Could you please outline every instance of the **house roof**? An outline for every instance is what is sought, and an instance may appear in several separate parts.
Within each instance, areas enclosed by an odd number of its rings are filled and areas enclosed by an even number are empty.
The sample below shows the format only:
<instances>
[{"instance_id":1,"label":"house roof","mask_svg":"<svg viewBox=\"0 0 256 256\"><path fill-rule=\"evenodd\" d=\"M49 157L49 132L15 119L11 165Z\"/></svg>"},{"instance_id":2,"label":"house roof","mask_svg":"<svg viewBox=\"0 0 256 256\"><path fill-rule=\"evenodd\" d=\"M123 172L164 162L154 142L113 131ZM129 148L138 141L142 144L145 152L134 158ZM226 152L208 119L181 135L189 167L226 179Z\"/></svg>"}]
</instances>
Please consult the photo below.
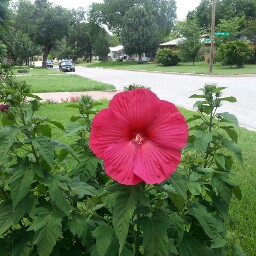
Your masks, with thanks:
<instances>
[{"instance_id":1,"label":"house roof","mask_svg":"<svg viewBox=\"0 0 256 256\"><path fill-rule=\"evenodd\" d=\"M185 39L183 38L178 38L173 40L160 44L160 46L164 46L177 45L183 41Z\"/></svg>"},{"instance_id":2,"label":"house roof","mask_svg":"<svg viewBox=\"0 0 256 256\"><path fill-rule=\"evenodd\" d=\"M123 46L121 45L119 45L115 47L109 47L110 51L113 52L117 52L123 50Z\"/></svg>"}]
</instances>

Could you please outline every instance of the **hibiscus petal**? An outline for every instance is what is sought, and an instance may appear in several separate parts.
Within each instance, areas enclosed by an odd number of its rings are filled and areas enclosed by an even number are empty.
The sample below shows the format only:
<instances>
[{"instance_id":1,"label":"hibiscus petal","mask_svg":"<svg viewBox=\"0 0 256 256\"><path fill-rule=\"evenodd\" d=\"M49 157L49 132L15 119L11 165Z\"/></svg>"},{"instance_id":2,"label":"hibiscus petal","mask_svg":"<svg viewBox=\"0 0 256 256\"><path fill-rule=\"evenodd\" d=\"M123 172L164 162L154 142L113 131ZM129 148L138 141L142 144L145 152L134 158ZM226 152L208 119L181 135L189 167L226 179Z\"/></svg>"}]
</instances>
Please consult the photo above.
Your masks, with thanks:
<instances>
[{"instance_id":1,"label":"hibiscus petal","mask_svg":"<svg viewBox=\"0 0 256 256\"><path fill-rule=\"evenodd\" d=\"M156 107L158 108L158 113L152 121L151 125L148 127L146 132L149 139L153 141L156 145L167 148L174 149L180 149L186 145L188 137L188 129L185 118L175 106L175 105L169 102L165 101L160 101Z\"/></svg>"},{"instance_id":2,"label":"hibiscus petal","mask_svg":"<svg viewBox=\"0 0 256 256\"><path fill-rule=\"evenodd\" d=\"M139 183L143 180L140 178L134 173L133 168L133 162L136 150L136 146L131 142L120 142L116 144L112 144L105 152L104 163L106 173L112 178L116 181L122 184L127 185L134 185Z\"/></svg>"},{"instance_id":3,"label":"hibiscus petal","mask_svg":"<svg viewBox=\"0 0 256 256\"><path fill-rule=\"evenodd\" d=\"M138 150L135 157L134 162L134 173L138 176L148 184L156 184L160 183L169 178L169 177L176 169L180 161L181 155L180 151L171 149L161 148L155 145L150 141L146 141Z\"/></svg>"},{"instance_id":4,"label":"hibiscus petal","mask_svg":"<svg viewBox=\"0 0 256 256\"><path fill-rule=\"evenodd\" d=\"M97 114L93 120L92 127L89 140L89 144L91 149L99 158L104 159L105 150L113 143L117 143L121 141L127 141L130 139L131 127L129 123L125 119L120 116L117 116L114 112L109 109L104 109Z\"/></svg>"},{"instance_id":5,"label":"hibiscus petal","mask_svg":"<svg viewBox=\"0 0 256 256\"><path fill-rule=\"evenodd\" d=\"M149 90L145 89L134 89L136 90L131 90L120 93L114 96L109 105L109 108L113 110L114 112L118 113L126 119L131 125L133 129L139 131L145 129L152 121L152 112L156 113L155 106L160 100L154 93Z\"/></svg>"}]
</instances>

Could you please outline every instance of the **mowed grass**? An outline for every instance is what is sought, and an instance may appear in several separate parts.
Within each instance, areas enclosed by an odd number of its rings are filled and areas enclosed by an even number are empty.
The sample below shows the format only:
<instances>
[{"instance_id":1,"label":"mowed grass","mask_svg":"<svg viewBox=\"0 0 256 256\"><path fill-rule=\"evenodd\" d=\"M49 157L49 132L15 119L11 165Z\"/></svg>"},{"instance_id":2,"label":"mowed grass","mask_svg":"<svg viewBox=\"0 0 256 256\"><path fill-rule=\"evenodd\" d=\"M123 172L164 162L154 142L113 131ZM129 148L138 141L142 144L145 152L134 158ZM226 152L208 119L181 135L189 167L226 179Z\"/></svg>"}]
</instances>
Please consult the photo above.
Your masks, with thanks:
<instances>
[{"instance_id":1,"label":"mowed grass","mask_svg":"<svg viewBox=\"0 0 256 256\"><path fill-rule=\"evenodd\" d=\"M44 92L65 92L91 91L112 90L116 88L112 85L108 84L99 82L78 76L73 73L65 73L55 70L48 68L49 69L37 68L29 69L29 73L23 74L19 74L14 72L16 76L19 81L24 81L31 86L31 92L35 92L39 93Z\"/></svg>"},{"instance_id":2,"label":"mowed grass","mask_svg":"<svg viewBox=\"0 0 256 256\"><path fill-rule=\"evenodd\" d=\"M159 64L153 63L149 63L137 64L137 62L133 61L120 62L116 61L109 61L105 62L82 63L78 65L83 65L89 67L114 68L113 69L136 70L147 71L154 72L152 71L160 72L181 73L204 74L209 74L209 65L205 62L196 62L194 67L192 63L186 62L182 62L177 65L179 66L171 66L165 67ZM235 75L252 74L256 75L256 65L245 65L244 68L238 68L234 66L230 67L231 66L223 66L219 63L213 64L213 70L212 75Z\"/></svg>"},{"instance_id":3,"label":"mowed grass","mask_svg":"<svg viewBox=\"0 0 256 256\"><path fill-rule=\"evenodd\" d=\"M242 149L244 161L243 166L238 162L235 169L233 172L233 180L240 186L243 196L241 200L233 199L231 206L231 214L233 218L233 223L231 226L231 232L234 232L236 236L236 242L239 241L241 246L246 254L246 255L251 256L255 255L256 249L256 206L255 202L256 188L256 182L255 159L256 151L255 147L256 143L256 132L251 131L241 128L236 128L239 136L239 145ZM68 125L70 117L73 115L78 115L77 109L65 107L69 104L67 103L63 103L59 104L45 104L38 113L41 116L46 116L53 120L61 122L64 126ZM55 129L54 134L58 140L68 144L73 142L74 138L64 136L62 131ZM194 112L180 108L181 111L186 118L190 118ZM107 107L109 101L102 101L103 105L99 107L103 108Z\"/></svg>"}]
</instances>

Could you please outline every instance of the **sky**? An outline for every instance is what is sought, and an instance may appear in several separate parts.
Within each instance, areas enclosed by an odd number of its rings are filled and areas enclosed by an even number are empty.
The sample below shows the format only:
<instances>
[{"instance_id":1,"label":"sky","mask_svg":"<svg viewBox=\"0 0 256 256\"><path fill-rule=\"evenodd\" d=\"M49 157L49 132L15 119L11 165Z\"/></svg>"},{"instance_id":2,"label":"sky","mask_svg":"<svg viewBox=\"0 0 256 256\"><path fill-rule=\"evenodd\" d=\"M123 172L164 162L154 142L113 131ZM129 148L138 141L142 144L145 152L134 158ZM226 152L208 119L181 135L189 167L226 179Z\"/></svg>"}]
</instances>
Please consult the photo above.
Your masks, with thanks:
<instances>
[{"instance_id":1,"label":"sky","mask_svg":"<svg viewBox=\"0 0 256 256\"><path fill-rule=\"evenodd\" d=\"M201 0L176 0L177 10L177 19L180 20L184 20L188 11L194 10L199 4ZM49 2L51 2L57 5L60 5L64 7L69 9L81 7L85 7L89 6L92 2L96 2L99 3L104 2L101 0L49 0Z\"/></svg>"}]
</instances>

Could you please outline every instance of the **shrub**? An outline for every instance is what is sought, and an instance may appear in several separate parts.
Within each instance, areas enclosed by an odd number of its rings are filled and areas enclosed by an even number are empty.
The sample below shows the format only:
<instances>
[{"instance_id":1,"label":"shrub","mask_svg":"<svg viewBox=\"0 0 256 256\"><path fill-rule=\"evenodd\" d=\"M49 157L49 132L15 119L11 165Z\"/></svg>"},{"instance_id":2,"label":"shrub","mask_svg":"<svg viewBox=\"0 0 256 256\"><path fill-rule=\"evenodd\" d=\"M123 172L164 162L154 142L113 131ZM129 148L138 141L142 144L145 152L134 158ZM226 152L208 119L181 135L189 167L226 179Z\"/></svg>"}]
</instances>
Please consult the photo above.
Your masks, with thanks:
<instances>
[{"instance_id":1,"label":"shrub","mask_svg":"<svg viewBox=\"0 0 256 256\"><path fill-rule=\"evenodd\" d=\"M157 55L156 56L157 62L163 65L164 66L176 66L180 60L179 59L177 51L174 51L170 49L164 48L166 49L161 49L157 51Z\"/></svg>"},{"instance_id":2,"label":"shrub","mask_svg":"<svg viewBox=\"0 0 256 256\"><path fill-rule=\"evenodd\" d=\"M229 247L238 255L244 255L235 244L236 234L227 231L232 221L229 211L229 205L233 195L240 199L241 195L240 188L232 182L230 177L233 164L236 158L241 160L241 150L236 146L237 136L234 126L237 122L236 118L228 113L218 113L217 110L223 101L236 102L234 97L221 98L221 91L225 88L207 84L201 95L192 95L192 98L203 99L195 103L199 113L186 121L191 123L190 134L187 146L183 152L183 159L177 170L163 183L156 185L142 183L132 186L126 186L115 182L106 175L102 161L94 156L88 145L88 140L93 116L98 112L96 108L100 103L94 101L88 96L83 96L78 103L68 105L79 112L70 118L70 124L66 127L54 120L38 116L37 112L42 105L39 97L29 93L29 88L24 82L18 83L12 75L0 73L0 101L8 105L8 109L0 113L2 124L0 132L0 246L2 255L37 255L41 256L58 255L100 256L133 255L139 256L158 255L173 255L224 256ZM59 129L67 136L72 136L75 142L70 145L66 145L55 140L53 126ZM118 125L127 125L127 120L118 112L111 116L118 121ZM26 97L35 99L26 103ZM163 126L164 132L169 127ZM117 103L124 104L124 100ZM131 113L124 113L129 117ZM113 139L117 135L112 133ZM123 157L124 151L119 155ZM100 146L103 141L98 141Z\"/></svg>"},{"instance_id":3,"label":"shrub","mask_svg":"<svg viewBox=\"0 0 256 256\"><path fill-rule=\"evenodd\" d=\"M243 67L243 66L252 56L253 52L252 48L249 43L241 40L237 40L233 41L229 41L226 43L221 44L218 49L218 57L222 60L222 64L225 65L231 65L229 66L235 65L238 67Z\"/></svg>"}]
</instances>

